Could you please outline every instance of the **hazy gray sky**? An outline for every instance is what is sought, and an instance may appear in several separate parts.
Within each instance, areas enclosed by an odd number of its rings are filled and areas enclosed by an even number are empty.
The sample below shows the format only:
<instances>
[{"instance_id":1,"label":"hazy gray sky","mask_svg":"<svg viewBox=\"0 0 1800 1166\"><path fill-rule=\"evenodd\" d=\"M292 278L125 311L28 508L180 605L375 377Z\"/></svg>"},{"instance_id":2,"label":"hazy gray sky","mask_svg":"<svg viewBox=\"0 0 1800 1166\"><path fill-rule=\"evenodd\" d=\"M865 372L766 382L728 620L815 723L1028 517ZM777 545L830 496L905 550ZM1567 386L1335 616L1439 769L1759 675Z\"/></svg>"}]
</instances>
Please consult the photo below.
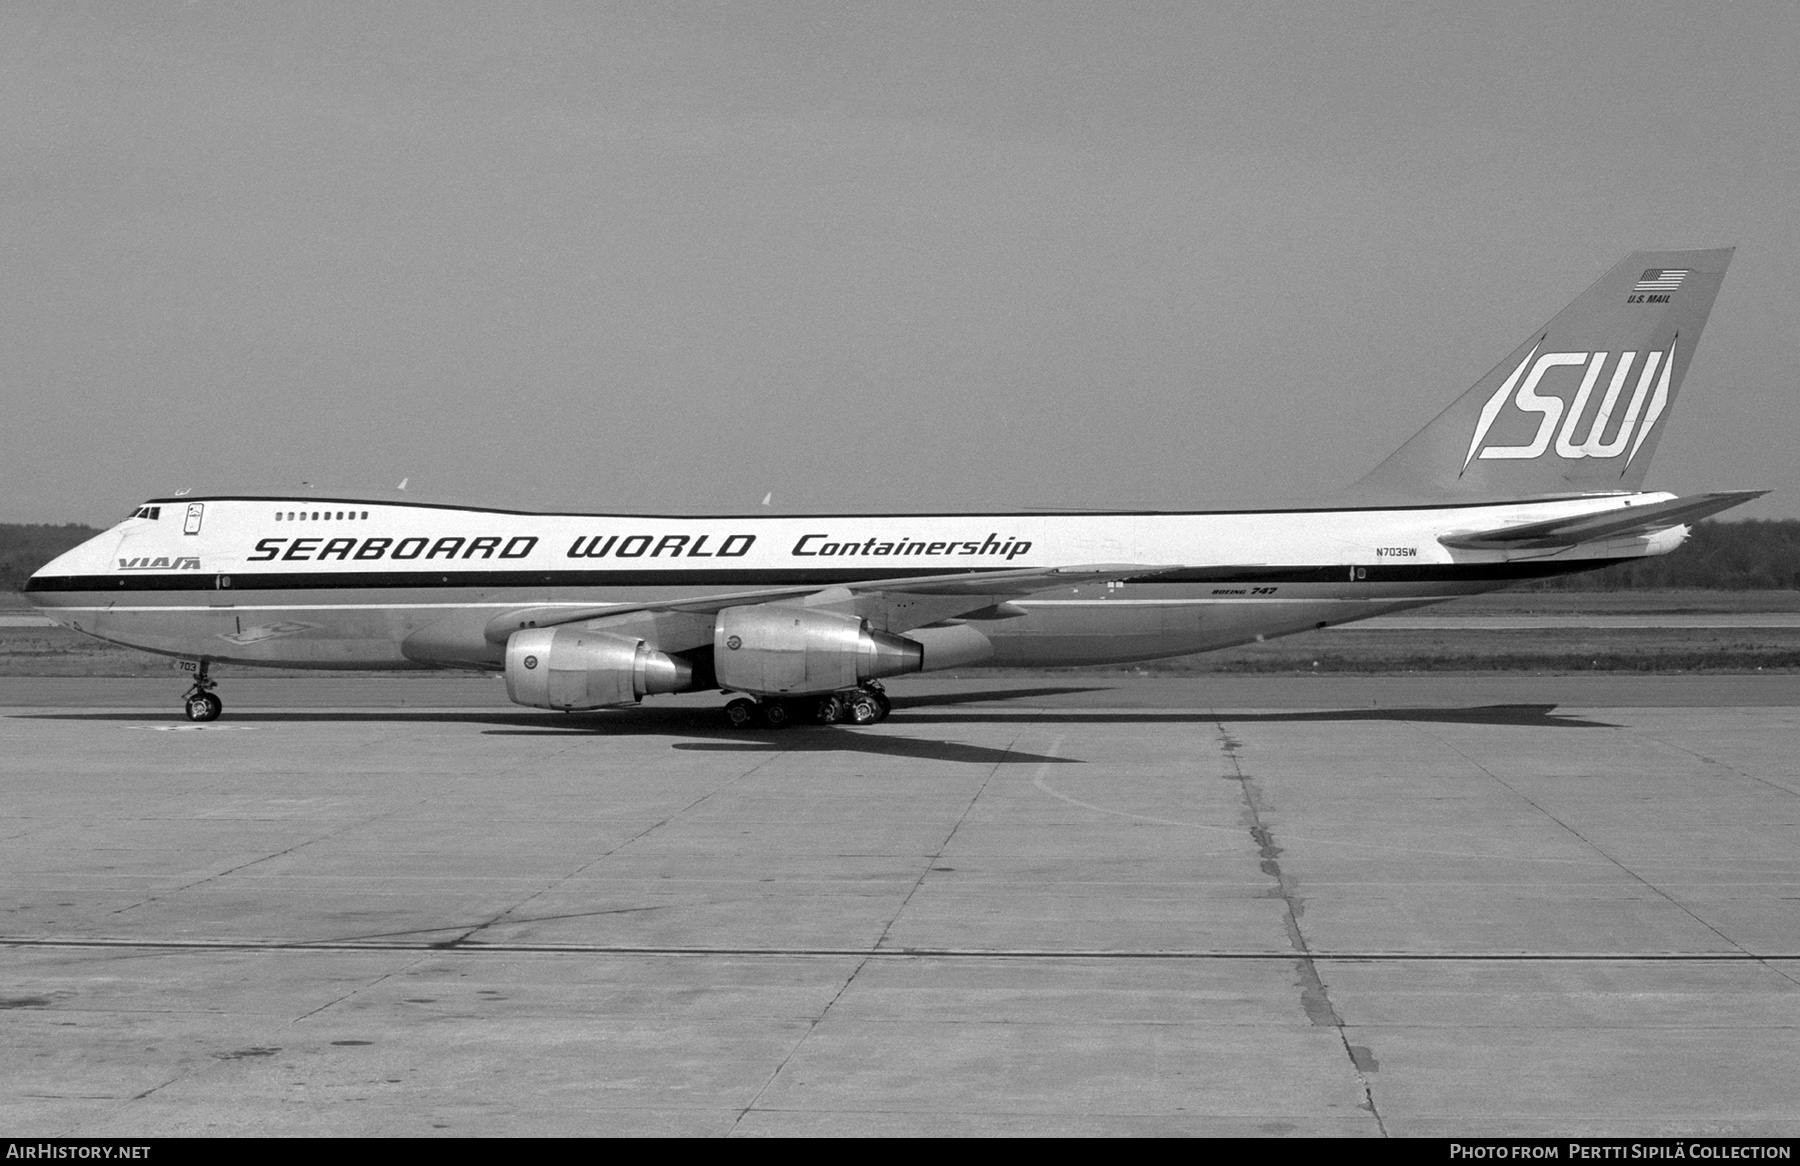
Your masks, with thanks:
<instances>
[{"instance_id":1,"label":"hazy gray sky","mask_svg":"<svg viewBox=\"0 0 1800 1166\"><path fill-rule=\"evenodd\" d=\"M1800 6L1791 3L1399 4L218 4L200 3L12 3L0 8L0 467L6 521L113 521L138 499L178 488L353 491L411 480L411 493L530 508L680 512L748 510L772 490L777 509L968 509L1066 505L1177 508L1330 492L1365 472L1632 248L1739 246L1648 484L1671 489L1776 488L1745 515L1800 516L1800 67Z\"/></svg>"}]
</instances>

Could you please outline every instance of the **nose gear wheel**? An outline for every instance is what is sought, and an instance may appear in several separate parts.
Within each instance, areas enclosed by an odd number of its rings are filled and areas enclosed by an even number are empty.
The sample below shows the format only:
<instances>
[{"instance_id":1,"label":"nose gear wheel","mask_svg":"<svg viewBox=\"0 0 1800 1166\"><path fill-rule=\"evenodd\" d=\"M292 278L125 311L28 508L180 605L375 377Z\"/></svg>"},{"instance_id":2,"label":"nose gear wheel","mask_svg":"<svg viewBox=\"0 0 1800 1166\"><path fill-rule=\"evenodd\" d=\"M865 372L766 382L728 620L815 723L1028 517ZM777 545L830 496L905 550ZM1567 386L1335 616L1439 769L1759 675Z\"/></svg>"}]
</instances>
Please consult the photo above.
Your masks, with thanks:
<instances>
[{"instance_id":1,"label":"nose gear wheel","mask_svg":"<svg viewBox=\"0 0 1800 1166\"><path fill-rule=\"evenodd\" d=\"M194 722L210 722L219 718L223 708L222 701L212 690L217 684L208 677L209 662L201 661L193 683L183 697L183 710L187 720Z\"/></svg>"},{"instance_id":2,"label":"nose gear wheel","mask_svg":"<svg viewBox=\"0 0 1800 1166\"><path fill-rule=\"evenodd\" d=\"M222 700L212 693L206 692L187 697L184 704L184 711L188 721L201 722L209 722L217 719L222 714Z\"/></svg>"}]
</instances>

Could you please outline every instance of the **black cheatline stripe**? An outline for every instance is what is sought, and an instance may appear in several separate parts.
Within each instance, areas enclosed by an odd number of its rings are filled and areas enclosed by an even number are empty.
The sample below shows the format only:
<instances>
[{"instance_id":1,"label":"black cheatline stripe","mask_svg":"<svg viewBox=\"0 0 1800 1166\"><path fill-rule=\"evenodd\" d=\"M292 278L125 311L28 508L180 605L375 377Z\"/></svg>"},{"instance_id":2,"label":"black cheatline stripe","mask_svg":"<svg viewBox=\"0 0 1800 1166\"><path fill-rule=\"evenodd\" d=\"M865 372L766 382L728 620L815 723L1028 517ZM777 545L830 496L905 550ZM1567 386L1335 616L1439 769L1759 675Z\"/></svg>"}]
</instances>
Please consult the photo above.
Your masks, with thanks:
<instances>
[{"instance_id":1,"label":"black cheatline stripe","mask_svg":"<svg viewBox=\"0 0 1800 1166\"><path fill-rule=\"evenodd\" d=\"M920 568L888 571L818 568L767 570L752 569L650 570L559 570L234 573L192 572L133 575L98 575L31 578L26 591L159 591L488 588L549 586L562 587L649 587L653 586L758 587L823 585L891 578L968 574L969 568ZM221 585L222 577L230 580L229 588Z\"/></svg>"},{"instance_id":2,"label":"black cheatline stripe","mask_svg":"<svg viewBox=\"0 0 1800 1166\"><path fill-rule=\"evenodd\" d=\"M25 584L27 593L174 591L352 590L549 587L770 587L870 583L883 579L967 574L967 567L883 571L860 568L814 568L663 570L582 570L236 573L196 572L34 577ZM1619 560L1477 564L1377 564L1356 568L1367 572L1357 583L1508 581L1542 578L1604 567ZM1142 576L1122 576L1127 582L1164 584L1201 583L1260 584L1348 584L1349 565L1281 567L1231 566L1196 568Z\"/></svg>"},{"instance_id":3,"label":"black cheatline stripe","mask_svg":"<svg viewBox=\"0 0 1800 1166\"><path fill-rule=\"evenodd\" d=\"M1440 582L1535 579L1601 568L1622 560L1598 560L1526 563L1459 564L1380 564L1358 565L1354 569L1367 573L1355 579L1355 583ZM1349 565L1277 567L1221 567L1186 569L1139 577L1127 577L1124 582L1151 583L1231 583L1252 584L1309 583L1328 584L1351 583Z\"/></svg>"}]
</instances>

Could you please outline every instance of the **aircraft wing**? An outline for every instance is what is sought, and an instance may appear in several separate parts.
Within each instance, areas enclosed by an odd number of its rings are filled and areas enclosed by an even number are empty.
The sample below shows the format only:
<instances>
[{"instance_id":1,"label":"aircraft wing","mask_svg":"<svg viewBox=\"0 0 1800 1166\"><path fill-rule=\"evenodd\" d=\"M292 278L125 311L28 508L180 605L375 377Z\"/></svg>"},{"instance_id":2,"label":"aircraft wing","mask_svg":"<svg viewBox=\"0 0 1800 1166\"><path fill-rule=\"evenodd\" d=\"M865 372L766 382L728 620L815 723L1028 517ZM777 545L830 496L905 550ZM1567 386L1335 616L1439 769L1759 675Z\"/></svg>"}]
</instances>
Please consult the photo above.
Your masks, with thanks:
<instances>
[{"instance_id":1,"label":"aircraft wing","mask_svg":"<svg viewBox=\"0 0 1800 1166\"><path fill-rule=\"evenodd\" d=\"M1455 532L1441 536L1438 541L1448 548L1477 550L1548 549L1571 547L1585 542L1650 533L1702 519L1763 495L1768 491L1727 491L1674 499L1645 506L1628 506L1597 513L1476 531Z\"/></svg>"},{"instance_id":2,"label":"aircraft wing","mask_svg":"<svg viewBox=\"0 0 1800 1166\"><path fill-rule=\"evenodd\" d=\"M1006 612L1001 606L1007 601L1059 586L1073 586L1124 577L1138 579L1175 567L1134 564L1087 564L1062 567L979 571L900 578L888 578L842 584L798 586L625 604L582 606L540 606L509 611L487 622L484 635L490 643L503 643L519 629L562 625L649 612L711 615L733 606L784 602L857 614L883 625L883 630L896 632L946 619L996 608L995 618L1006 618L1023 612Z\"/></svg>"}]
</instances>

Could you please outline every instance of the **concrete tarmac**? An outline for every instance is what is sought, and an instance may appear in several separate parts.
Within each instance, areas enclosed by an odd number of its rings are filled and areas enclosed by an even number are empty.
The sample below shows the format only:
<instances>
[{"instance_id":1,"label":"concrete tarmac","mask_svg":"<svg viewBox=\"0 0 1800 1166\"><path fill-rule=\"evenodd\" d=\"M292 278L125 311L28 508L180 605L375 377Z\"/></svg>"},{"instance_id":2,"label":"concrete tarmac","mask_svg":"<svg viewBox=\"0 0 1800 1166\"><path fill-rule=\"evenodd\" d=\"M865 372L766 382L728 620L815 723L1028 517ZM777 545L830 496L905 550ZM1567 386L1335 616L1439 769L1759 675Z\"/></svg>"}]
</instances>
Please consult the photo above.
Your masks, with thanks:
<instances>
[{"instance_id":1,"label":"concrete tarmac","mask_svg":"<svg viewBox=\"0 0 1800 1166\"><path fill-rule=\"evenodd\" d=\"M1793 677L1595 676L914 679L893 685L895 716L877 728L729 733L712 698L661 698L635 710L564 716L510 707L497 682L448 678L225 680L226 719L203 727L176 719L180 680L0 680L0 1125L15 1137L209 1134L1104 1134L1545 1135L1800 1134L1800 686Z\"/></svg>"}]
</instances>

